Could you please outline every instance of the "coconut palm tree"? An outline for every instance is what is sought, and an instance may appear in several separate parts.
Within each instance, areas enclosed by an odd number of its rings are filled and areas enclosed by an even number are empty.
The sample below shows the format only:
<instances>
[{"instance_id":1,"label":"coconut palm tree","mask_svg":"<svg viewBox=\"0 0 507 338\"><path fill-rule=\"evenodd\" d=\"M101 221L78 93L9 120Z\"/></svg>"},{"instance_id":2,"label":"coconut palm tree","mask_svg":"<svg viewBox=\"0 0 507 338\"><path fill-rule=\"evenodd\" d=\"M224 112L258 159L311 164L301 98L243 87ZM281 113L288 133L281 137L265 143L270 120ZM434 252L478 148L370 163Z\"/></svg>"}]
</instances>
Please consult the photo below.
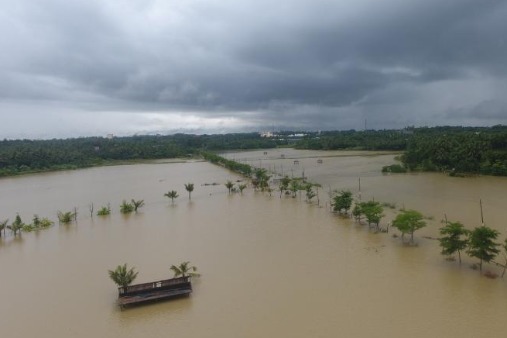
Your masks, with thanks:
<instances>
[{"instance_id":1,"label":"coconut palm tree","mask_svg":"<svg viewBox=\"0 0 507 338\"><path fill-rule=\"evenodd\" d=\"M137 213L138 208L140 208L145 205L144 200L136 200L132 199L131 201L134 208L134 212Z\"/></svg>"},{"instance_id":2,"label":"coconut palm tree","mask_svg":"<svg viewBox=\"0 0 507 338\"><path fill-rule=\"evenodd\" d=\"M170 268L173 272L175 278L180 276L183 277L188 277L186 276L192 277L196 277L200 276L197 272L196 274L197 268L194 266L190 266L190 261L179 263L181 264L177 266L173 265L172 264Z\"/></svg>"},{"instance_id":3,"label":"coconut palm tree","mask_svg":"<svg viewBox=\"0 0 507 338\"><path fill-rule=\"evenodd\" d=\"M167 193L163 195L169 198L171 198L172 204L174 204L174 199L180 196L178 195L177 191L172 190Z\"/></svg>"},{"instance_id":4,"label":"coconut palm tree","mask_svg":"<svg viewBox=\"0 0 507 338\"><path fill-rule=\"evenodd\" d=\"M238 185L238 188L241 194L243 193L243 190L248 186L245 184L242 184Z\"/></svg>"},{"instance_id":5,"label":"coconut palm tree","mask_svg":"<svg viewBox=\"0 0 507 338\"><path fill-rule=\"evenodd\" d=\"M129 269L127 268L127 264L122 265L118 265L115 270L108 270L109 276L113 281L115 283L120 287L126 287L133 283L138 274L139 273L135 271L135 268L131 268Z\"/></svg>"},{"instance_id":6,"label":"coconut palm tree","mask_svg":"<svg viewBox=\"0 0 507 338\"><path fill-rule=\"evenodd\" d=\"M185 184L184 185L186 190L188 191L189 195L189 200L191 200L191 194L194 189L194 184L192 183L187 183Z\"/></svg>"},{"instance_id":7,"label":"coconut palm tree","mask_svg":"<svg viewBox=\"0 0 507 338\"><path fill-rule=\"evenodd\" d=\"M230 181L227 181L225 184L225 185L228 190L229 195L231 194L231 190L234 186L234 183Z\"/></svg>"}]
</instances>

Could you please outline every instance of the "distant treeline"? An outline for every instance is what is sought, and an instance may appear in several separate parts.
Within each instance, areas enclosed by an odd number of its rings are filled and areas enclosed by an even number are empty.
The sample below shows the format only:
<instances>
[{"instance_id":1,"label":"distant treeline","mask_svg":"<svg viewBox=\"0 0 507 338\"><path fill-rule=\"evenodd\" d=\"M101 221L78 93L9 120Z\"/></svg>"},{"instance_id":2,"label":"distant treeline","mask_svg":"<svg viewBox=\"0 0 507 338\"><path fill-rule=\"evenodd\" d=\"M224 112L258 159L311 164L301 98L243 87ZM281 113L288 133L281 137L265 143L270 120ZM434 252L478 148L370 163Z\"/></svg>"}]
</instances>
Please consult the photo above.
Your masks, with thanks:
<instances>
[{"instance_id":1,"label":"distant treeline","mask_svg":"<svg viewBox=\"0 0 507 338\"><path fill-rule=\"evenodd\" d=\"M482 174L507 176L507 126L496 126L488 128L444 127L432 128L419 128L414 130L414 134L410 138L405 153L402 157L402 161L409 170L436 171L443 171L448 172L452 175L464 173L478 173Z\"/></svg>"},{"instance_id":2,"label":"distant treeline","mask_svg":"<svg viewBox=\"0 0 507 338\"><path fill-rule=\"evenodd\" d=\"M179 134L167 136L140 136L107 138L93 137L66 139L40 140L6 140L0 141L0 176L14 175L23 173L80 168L101 165L114 161L125 161L182 157L195 155L202 151L216 151L220 150L272 148L278 146L274 140L263 138L257 133L243 133L241 134L209 135L193 135Z\"/></svg>"},{"instance_id":3,"label":"distant treeline","mask_svg":"<svg viewBox=\"0 0 507 338\"><path fill-rule=\"evenodd\" d=\"M292 137L290 132L281 133L274 138L265 138L256 133L244 133L217 135L195 135L179 134L167 136L141 136L106 138L97 137L45 140L8 140L0 141L0 176L15 175L21 173L80 168L105 164L115 161L125 161L193 156L206 152L208 157L214 151L246 149L265 149L290 144L299 149L330 150L347 149L370 150L386 150L405 151L401 157L404 167L409 170L444 171L454 175L464 173L475 173L507 176L507 126L496 126L492 127L455 127L407 128L402 130L332 131L317 133L307 133L301 138ZM217 158L207 158L212 161L218 161ZM231 163L219 163L226 166Z\"/></svg>"},{"instance_id":4,"label":"distant treeline","mask_svg":"<svg viewBox=\"0 0 507 338\"><path fill-rule=\"evenodd\" d=\"M300 149L319 149L326 150L349 149L374 150L405 150L401 158L404 165L408 170L441 171L448 172L452 174L475 173L507 176L507 126L495 126L493 127L445 127L423 128L409 128L402 130L359 131L343 131L327 132L309 135L295 145Z\"/></svg>"},{"instance_id":5,"label":"distant treeline","mask_svg":"<svg viewBox=\"0 0 507 338\"><path fill-rule=\"evenodd\" d=\"M362 150L405 150L410 137L413 131L399 130L377 130L360 131L350 130L348 131L329 131L318 133L311 133L296 143L295 147L299 149L328 150L353 149Z\"/></svg>"}]
</instances>

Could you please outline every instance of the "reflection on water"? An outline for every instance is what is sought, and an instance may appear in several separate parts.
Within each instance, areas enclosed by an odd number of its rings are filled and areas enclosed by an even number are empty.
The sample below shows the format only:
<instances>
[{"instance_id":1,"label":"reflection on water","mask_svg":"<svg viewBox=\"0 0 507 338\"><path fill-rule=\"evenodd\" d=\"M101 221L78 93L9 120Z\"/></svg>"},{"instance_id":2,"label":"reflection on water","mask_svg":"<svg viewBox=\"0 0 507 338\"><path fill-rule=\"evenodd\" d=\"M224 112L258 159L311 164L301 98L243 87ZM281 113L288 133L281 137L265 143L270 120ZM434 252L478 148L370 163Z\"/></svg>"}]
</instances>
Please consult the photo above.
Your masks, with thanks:
<instances>
[{"instance_id":1,"label":"reflection on water","mask_svg":"<svg viewBox=\"0 0 507 338\"><path fill-rule=\"evenodd\" d=\"M36 213L56 220L56 212L79 208L78 224L61 225L36 233L26 233L15 239L9 235L0 241L0 325L4 337L138 337L142 336L209 337L426 337L501 337L507 327L503 319L507 314L507 281L481 277L467 266L473 262L466 257L462 266L442 259L437 242L421 236L437 236L439 223L445 212L450 220L459 220L471 228L481 220L477 201L482 197L487 224L502 231L502 240L507 233L504 223L507 179L494 177L462 179L435 174L381 175L378 168L392 163L394 155L344 156L345 152L313 152L285 149L242 153L228 153L229 157L280 172L308 176L310 180L323 184L320 208L300 200L255 192L249 188L242 194L228 195L224 185L212 186L203 184L241 179L226 170L203 162L149 164L101 168L0 179L0 219L13 218L17 211L26 222ZM374 234L351 220L329 214L327 192L334 189L350 189L358 196L358 176L361 180L361 198L387 201L434 216L428 227L415 234L419 247L403 247L398 239L386 234ZM107 276L107 270L125 262L139 269L138 283L170 277L169 265L188 260L199 268L202 277L194 281L192 297L120 311L115 304L116 288ZM139 213L126 216L119 214L119 203L132 198L145 200L146 204ZM90 218L88 206L92 201L97 208L110 202L113 210L111 216ZM196 185L190 202L183 185L191 181ZM173 204L162 194L175 189L180 195ZM387 210L387 221L395 214Z\"/></svg>"}]
</instances>

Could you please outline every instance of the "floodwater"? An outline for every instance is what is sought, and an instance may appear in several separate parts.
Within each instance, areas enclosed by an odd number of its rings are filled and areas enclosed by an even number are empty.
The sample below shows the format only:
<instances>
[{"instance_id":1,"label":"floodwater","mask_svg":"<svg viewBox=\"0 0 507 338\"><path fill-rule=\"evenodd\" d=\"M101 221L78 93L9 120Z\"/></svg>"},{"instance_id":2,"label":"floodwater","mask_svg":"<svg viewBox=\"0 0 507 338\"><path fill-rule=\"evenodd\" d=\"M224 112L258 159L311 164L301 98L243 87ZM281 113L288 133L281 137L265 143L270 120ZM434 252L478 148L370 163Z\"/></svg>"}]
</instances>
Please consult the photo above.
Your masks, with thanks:
<instances>
[{"instance_id":1,"label":"floodwater","mask_svg":"<svg viewBox=\"0 0 507 338\"><path fill-rule=\"evenodd\" d=\"M26 223L35 214L55 220L57 210L68 211L78 207L78 224L62 225L14 238L8 233L0 241L0 328L2 337L226 337L503 337L507 328L507 280L486 278L470 268L471 259L465 258L462 265L444 260L439 253L438 242L422 236L437 236L440 222L445 213L449 220L461 220L469 229L480 224L479 199L482 199L485 223L499 230L502 242L506 235L507 179L493 177L453 178L438 174L413 174L381 175L380 166L393 163L394 154L355 152L320 152L280 149L239 153L227 153L227 157L293 176L304 175L311 181L321 183L319 202L307 203L302 199L245 190L243 194L228 195L224 183L241 177L205 162L143 164L89 169L0 179L0 219L13 219L18 212ZM332 215L328 210L330 190L350 189L359 199L359 176L361 180L361 200L374 199L418 210L429 217L428 227L416 233L417 247L407 247L390 234L376 234L348 219ZM140 272L136 283L172 277L168 266L189 260L203 276L193 281L194 291L190 297L121 311L116 305L117 290L106 271L126 262ZM146 204L139 213L126 216L119 214L119 203L132 199L144 199ZM89 206L92 201L96 210L101 206L111 203L112 213L109 217L90 217ZM162 194L175 189L180 195L173 204ZM183 185L188 182L196 184L190 201ZM396 210L387 209L384 224L393 218ZM486 270L501 274L500 268L488 264Z\"/></svg>"}]
</instances>

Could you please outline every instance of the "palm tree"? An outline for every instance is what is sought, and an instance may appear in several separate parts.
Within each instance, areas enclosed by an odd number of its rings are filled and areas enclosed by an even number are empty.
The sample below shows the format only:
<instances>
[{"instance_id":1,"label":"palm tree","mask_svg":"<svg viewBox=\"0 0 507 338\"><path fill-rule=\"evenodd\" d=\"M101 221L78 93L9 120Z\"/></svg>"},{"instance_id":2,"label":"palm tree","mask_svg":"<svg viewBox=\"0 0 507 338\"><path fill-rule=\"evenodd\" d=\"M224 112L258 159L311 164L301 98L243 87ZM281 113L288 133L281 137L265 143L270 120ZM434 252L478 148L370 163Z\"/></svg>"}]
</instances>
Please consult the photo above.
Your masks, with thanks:
<instances>
[{"instance_id":1,"label":"palm tree","mask_svg":"<svg viewBox=\"0 0 507 338\"><path fill-rule=\"evenodd\" d=\"M2 222L0 222L0 237L2 237L2 231L3 231L5 235L5 228L7 227L8 219Z\"/></svg>"},{"instance_id":2,"label":"palm tree","mask_svg":"<svg viewBox=\"0 0 507 338\"><path fill-rule=\"evenodd\" d=\"M169 198L171 198L172 204L174 204L174 199L178 197L179 196L177 192L177 191L172 190L167 193L163 195Z\"/></svg>"},{"instance_id":3,"label":"palm tree","mask_svg":"<svg viewBox=\"0 0 507 338\"><path fill-rule=\"evenodd\" d=\"M186 261L177 266L173 265L172 264L170 268L173 272L175 278L180 276L183 277L188 277L186 276L192 277L196 277L200 276L199 274L195 272L198 269L194 266L190 266L190 262Z\"/></svg>"},{"instance_id":4,"label":"palm tree","mask_svg":"<svg viewBox=\"0 0 507 338\"><path fill-rule=\"evenodd\" d=\"M188 184L184 184L185 188L189 193L189 200L191 200L191 194L194 189L194 184L192 183L186 183Z\"/></svg>"},{"instance_id":5,"label":"palm tree","mask_svg":"<svg viewBox=\"0 0 507 338\"><path fill-rule=\"evenodd\" d=\"M123 265L118 265L115 270L108 270L109 276L113 281L115 283L120 287L124 287L124 288L130 285L134 281L138 274L138 272L136 272L134 268L127 269L127 265L126 263Z\"/></svg>"},{"instance_id":6,"label":"palm tree","mask_svg":"<svg viewBox=\"0 0 507 338\"><path fill-rule=\"evenodd\" d=\"M248 186L245 184L242 184L238 185L238 188L241 194L243 193L243 190Z\"/></svg>"},{"instance_id":7,"label":"palm tree","mask_svg":"<svg viewBox=\"0 0 507 338\"><path fill-rule=\"evenodd\" d=\"M229 195L231 194L231 190L234 186L234 183L230 181L227 181L225 184L225 185L228 190Z\"/></svg>"},{"instance_id":8,"label":"palm tree","mask_svg":"<svg viewBox=\"0 0 507 338\"><path fill-rule=\"evenodd\" d=\"M145 205L144 200L136 200L132 199L131 201L134 208L134 212L137 213L138 208L140 208Z\"/></svg>"}]
</instances>

